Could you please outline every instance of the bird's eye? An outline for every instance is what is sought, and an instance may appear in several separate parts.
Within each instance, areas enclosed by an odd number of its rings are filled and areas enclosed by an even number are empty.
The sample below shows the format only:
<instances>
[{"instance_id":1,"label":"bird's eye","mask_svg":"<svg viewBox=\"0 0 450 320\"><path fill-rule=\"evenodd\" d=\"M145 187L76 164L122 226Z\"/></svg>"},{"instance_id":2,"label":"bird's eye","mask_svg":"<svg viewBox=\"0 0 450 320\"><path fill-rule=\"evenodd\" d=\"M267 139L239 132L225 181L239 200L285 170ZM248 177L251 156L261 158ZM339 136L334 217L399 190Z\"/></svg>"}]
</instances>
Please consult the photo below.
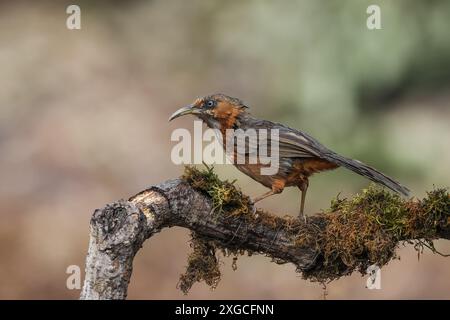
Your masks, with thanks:
<instances>
[{"instance_id":1,"label":"bird's eye","mask_svg":"<svg viewBox=\"0 0 450 320\"><path fill-rule=\"evenodd\" d=\"M209 100L205 103L206 107L212 108L210 107L212 107L216 104L215 103L213 100Z\"/></svg>"}]
</instances>

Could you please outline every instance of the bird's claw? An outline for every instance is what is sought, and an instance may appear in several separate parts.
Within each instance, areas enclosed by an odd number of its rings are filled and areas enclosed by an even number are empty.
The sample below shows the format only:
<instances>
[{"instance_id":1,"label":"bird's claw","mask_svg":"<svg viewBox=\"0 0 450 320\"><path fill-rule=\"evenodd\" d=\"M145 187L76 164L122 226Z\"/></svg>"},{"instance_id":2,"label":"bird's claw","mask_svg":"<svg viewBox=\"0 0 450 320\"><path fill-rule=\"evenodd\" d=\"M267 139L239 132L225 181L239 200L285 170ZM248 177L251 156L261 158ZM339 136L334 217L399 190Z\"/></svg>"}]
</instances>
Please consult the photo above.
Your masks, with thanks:
<instances>
[{"instance_id":1,"label":"bird's claw","mask_svg":"<svg viewBox=\"0 0 450 320\"><path fill-rule=\"evenodd\" d=\"M249 208L250 212L254 215L256 215L257 209L255 205L255 201L254 203L253 199L249 198Z\"/></svg>"},{"instance_id":2,"label":"bird's claw","mask_svg":"<svg viewBox=\"0 0 450 320\"><path fill-rule=\"evenodd\" d=\"M307 216L303 214L299 214L299 220L303 220L303 221L306 225L307 221Z\"/></svg>"}]
</instances>

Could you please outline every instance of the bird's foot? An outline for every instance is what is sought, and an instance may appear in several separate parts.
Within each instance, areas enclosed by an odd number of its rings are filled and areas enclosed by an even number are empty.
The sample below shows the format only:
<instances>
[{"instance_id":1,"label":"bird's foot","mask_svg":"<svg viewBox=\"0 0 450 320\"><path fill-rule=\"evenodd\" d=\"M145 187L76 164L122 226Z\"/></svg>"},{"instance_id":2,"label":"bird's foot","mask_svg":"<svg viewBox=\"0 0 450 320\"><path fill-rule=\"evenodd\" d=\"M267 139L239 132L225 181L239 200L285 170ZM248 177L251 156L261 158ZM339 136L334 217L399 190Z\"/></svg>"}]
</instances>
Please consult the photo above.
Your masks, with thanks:
<instances>
[{"instance_id":1,"label":"bird's foot","mask_svg":"<svg viewBox=\"0 0 450 320\"><path fill-rule=\"evenodd\" d=\"M254 215L256 215L257 210L256 208L255 201L251 198L249 198L249 208L250 212Z\"/></svg>"},{"instance_id":2,"label":"bird's foot","mask_svg":"<svg viewBox=\"0 0 450 320\"><path fill-rule=\"evenodd\" d=\"M307 217L304 213L300 213L298 217L300 219L298 220L303 220L306 225L307 221Z\"/></svg>"}]
</instances>

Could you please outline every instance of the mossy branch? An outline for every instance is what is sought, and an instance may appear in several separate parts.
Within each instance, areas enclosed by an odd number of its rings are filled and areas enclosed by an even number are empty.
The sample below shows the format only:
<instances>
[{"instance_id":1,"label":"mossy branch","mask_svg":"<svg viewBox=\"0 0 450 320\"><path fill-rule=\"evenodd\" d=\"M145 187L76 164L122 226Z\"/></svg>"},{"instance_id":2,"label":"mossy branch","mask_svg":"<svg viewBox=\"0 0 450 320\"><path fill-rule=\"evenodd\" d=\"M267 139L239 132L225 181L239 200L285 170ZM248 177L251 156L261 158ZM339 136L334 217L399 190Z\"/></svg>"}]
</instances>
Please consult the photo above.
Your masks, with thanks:
<instances>
[{"instance_id":1,"label":"mossy branch","mask_svg":"<svg viewBox=\"0 0 450 320\"><path fill-rule=\"evenodd\" d=\"M233 269L235 269L237 257L242 254L263 254L269 257L276 263L293 263L304 279L322 282L330 281L357 271L364 273L370 265L383 266L396 256L395 251L401 243L411 243L420 251L427 247L434 251L433 240L440 238L450 239L450 197L447 189L437 189L429 192L423 200L404 199L372 185L351 199L333 199L329 209L309 217L306 223L292 216L281 217L261 210L254 211L249 198L236 188L234 183L220 180L211 168L201 170L188 166L182 178L165 182L141 192L126 201L119 201L95 212L91 221L91 239L86 265L86 277L81 299L125 299L131 274L133 258L145 240L166 227L181 226L191 230L193 251L189 257L186 272L180 277L179 288L186 294L195 282L204 281L214 289L220 279L220 273L217 250L221 251L225 256L233 256Z\"/></svg>"}]
</instances>

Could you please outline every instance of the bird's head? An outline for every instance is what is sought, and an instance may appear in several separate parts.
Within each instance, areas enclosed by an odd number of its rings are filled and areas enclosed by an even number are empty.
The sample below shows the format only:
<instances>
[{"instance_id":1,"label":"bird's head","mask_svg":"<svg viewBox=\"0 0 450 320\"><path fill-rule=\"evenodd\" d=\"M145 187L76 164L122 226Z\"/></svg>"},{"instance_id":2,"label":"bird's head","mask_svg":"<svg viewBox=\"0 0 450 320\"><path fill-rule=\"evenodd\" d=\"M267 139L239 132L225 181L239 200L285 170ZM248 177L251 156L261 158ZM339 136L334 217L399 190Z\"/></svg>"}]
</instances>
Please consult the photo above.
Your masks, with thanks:
<instances>
[{"instance_id":1,"label":"bird's head","mask_svg":"<svg viewBox=\"0 0 450 320\"><path fill-rule=\"evenodd\" d=\"M169 121L182 116L190 114L196 116L205 122L210 128L222 130L233 128L235 126L237 118L240 114L244 112L247 107L242 101L236 98L233 98L223 94L215 94L196 99L193 103L176 111L169 119Z\"/></svg>"}]
</instances>

